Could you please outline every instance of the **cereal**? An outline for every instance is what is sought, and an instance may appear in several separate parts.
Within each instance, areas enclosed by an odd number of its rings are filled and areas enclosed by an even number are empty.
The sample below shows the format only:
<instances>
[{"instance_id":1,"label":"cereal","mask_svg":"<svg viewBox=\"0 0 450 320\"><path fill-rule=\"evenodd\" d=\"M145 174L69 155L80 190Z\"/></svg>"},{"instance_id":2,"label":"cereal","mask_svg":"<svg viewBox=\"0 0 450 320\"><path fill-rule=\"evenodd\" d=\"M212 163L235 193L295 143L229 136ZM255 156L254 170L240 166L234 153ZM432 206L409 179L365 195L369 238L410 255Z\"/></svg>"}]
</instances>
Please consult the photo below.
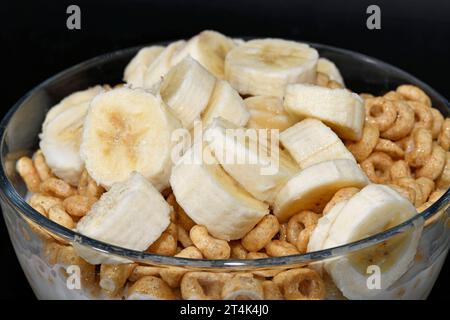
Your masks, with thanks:
<instances>
[{"instance_id":1,"label":"cereal","mask_svg":"<svg viewBox=\"0 0 450 320\"><path fill-rule=\"evenodd\" d=\"M431 108L420 102L414 101L408 101L408 105L413 109L415 116L416 121L415 122L414 128L424 128L430 130L431 130L433 123L433 115L431 111Z\"/></svg>"},{"instance_id":2,"label":"cereal","mask_svg":"<svg viewBox=\"0 0 450 320\"><path fill-rule=\"evenodd\" d=\"M279 232L279 223L277 218L274 215L270 214L263 217L253 229L249 232L242 238L241 242L245 249L249 251L258 251L265 247L266 244L270 242L273 237Z\"/></svg>"},{"instance_id":3,"label":"cereal","mask_svg":"<svg viewBox=\"0 0 450 320\"><path fill-rule=\"evenodd\" d=\"M399 178L408 177L412 177L410 168L408 164L405 160L399 160L394 162L390 169L390 175L392 180L395 180Z\"/></svg>"},{"instance_id":4,"label":"cereal","mask_svg":"<svg viewBox=\"0 0 450 320\"><path fill-rule=\"evenodd\" d=\"M45 160L44 156L41 150L38 150L35 154L33 158L34 166L39 176L41 181L43 181L53 176L50 169L47 164Z\"/></svg>"},{"instance_id":5,"label":"cereal","mask_svg":"<svg viewBox=\"0 0 450 320\"><path fill-rule=\"evenodd\" d=\"M95 266L88 263L80 257L78 255L75 250L72 246L62 246L58 252L57 257L57 263L66 266L78 266L80 269L81 281L82 287L91 287L96 285L96 275Z\"/></svg>"},{"instance_id":6,"label":"cereal","mask_svg":"<svg viewBox=\"0 0 450 320\"><path fill-rule=\"evenodd\" d=\"M450 145L450 118L446 118L443 123L441 127L441 131L440 132L437 139L439 144L445 151L449 151Z\"/></svg>"},{"instance_id":7,"label":"cereal","mask_svg":"<svg viewBox=\"0 0 450 320\"><path fill-rule=\"evenodd\" d=\"M43 195L39 193L35 193L30 197L29 202L32 207L41 206L45 211L46 212L52 207L56 205L58 205L62 206L63 204L62 200L58 198L50 196Z\"/></svg>"},{"instance_id":8,"label":"cereal","mask_svg":"<svg viewBox=\"0 0 450 320\"><path fill-rule=\"evenodd\" d=\"M128 278L132 272L136 265L132 263L127 264L122 264L112 265L102 264L100 268L100 276L99 285L108 295L112 296L116 296L124 286Z\"/></svg>"},{"instance_id":9,"label":"cereal","mask_svg":"<svg viewBox=\"0 0 450 320\"><path fill-rule=\"evenodd\" d=\"M373 125L369 123L366 123L363 129L362 139L357 142L347 142L346 145L347 149L351 152L357 161L360 162L366 159L372 152L378 142L379 136L379 131L376 125Z\"/></svg>"},{"instance_id":10,"label":"cereal","mask_svg":"<svg viewBox=\"0 0 450 320\"><path fill-rule=\"evenodd\" d=\"M424 177L421 177L416 179L416 183L418 184L422 194L424 201L426 201L431 193L434 189L435 188L435 184L434 181L428 178Z\"/></svg>"},{"instance_id":11,"label":"cereal","mask_svg":"<svg viewBox=\"0 0 450 320\"><path fill-rule=\"evenodd\" d=\"M417 87L413 85L399 85L401 86L397 87L396 92L400 94L404 97L403 98L407 100L416 101L420 102L424 104L428 107L431 107L431 101L424 91Z\"/></svg>"},{"instance_id":12,"label":"cereal","mask_svg":"<svg viewBox=\"0 0 450 320\"><path fill-rule=\"evenodd\" d=\"M287 239L287 223L282 223L284 224L280 224L280 230L278 236L278 240L286 241Z\"/></svg>"},{"instance_id":13,"label":"cereal","mask_svg":"<svg viewBox=\"0 0 450 320\"><path fill-rule=\"evenodd\" d=\"M238 240L234 240L229 243L231 250L230 258L235 259L246 259L247 257L248 252L241 243L242 242Z\"/></svg>"},{"instance_id":14,"label":"cereal","mask_svg":"<svg viewBox=\"0 0 450 320\"><path fill-rule=\"evenodd\" d=\"M404 100L404 97L399 93L395 91L390 91L383 95L383 99L384 98L391 101L395 101Z\"/></svg>"},{"instance_id":15,"label":"cereal","mask_svg":"<svg viewBox=\"0 0 450 320\"><path fill-rule=\"evenodd\" d=\"M279 286L272 281L267 280L262 283L263 291L265 300L283 300L284 298L279 288Z\"/></svg>"},{"instance_id":16,"label":"cereal","mask_svg":"<svg viewBox=\"0 0 450 320\"><path fill-rule=\"evenodd\" d=\"M387 185L396 191L402 196L414 204L415 202L416 194L415 189L414 189L410 187L394 185L394 184Z\"/></svg>"},{"instance_id":17,"label":"cereal","mask_svg":"<svg viewBox=\"0 0 450 320\"><path fill-rule=\"evenodd\" d=\"M321 214L325 215L339 202L344 201L349 199L354 195L359 192L359 189L355 187L347 187L341 189L337 191L327 204L323 210Z\"/></svg>"},{"instance_id":18,"label":"cereal","mask_svg":"<svg viewBox=\"0 0 450 320\"><path fill-rule=\"evenodd\" d=\"M405 154L405 159L411 167L418 167L424 165L432 151L433 146L431 133L429 130L422 128L417 128L412 134L413 138L414 146L412 150L408 150Z\"/></svg>"},{"instance_id":19,"label":"cereal","mask_svg":"<svg viewBox=\"0 0 450 320\"><path fill-rule=\"evenodd\" d=\"M85 196L99 198L104 191L105 191L103 187L100 186L91 178L86 170L84 170L81 174L80 179L78 185L78 193Z\"/></svg>"},{"instance_id":20,"label":"cereal","mask_svg":"<svg viewBox=\"0 0 450 320\"><path fill-rule=\"evenodd\" d=\"M259 300L263 299L264 295L263 288L260 281L256 280L251 273L239 273L234 275L232 279L226 282L222 289L221 297L225 300Z\"/></svg>"},{"instance_id":21,"label":"cereal","mask_svg":"<svg viewBox=\"0 0 450 320\"><path fill-rule=\"evenodd\" d=\"M188 232L181 226L179 225L177 225L177 234L178 242L182 244L183 247L186 248L193 245L193 243L189 236Z\"/></svg>"},{"instance_id":22,"label":"cereal","mask_svg":"<svg viewBox=\"0 0 450 320\"><path fill-rule=\"evenodd\" d=\"M288 223L287 234L287 239L290 243L295 245L297 249L300 253L305 253L306 251L310 236L312 232L315 227L320 216L312 211L303 211L291 217Z\"/></svg>"},{"instance_id":23,"label":"cereal","mask_svg":"<svg viewBox=\"0 0 450 320\"><path fill-rule=\"evenodd\" d=\"M40 191L40 185L41 181L38 173L34 165L32 160L28 157L22 157L17 161L16 166L17 171L24 181L26 185L28 190L34 193Z\"/></svg>"},{"instance_id":24,"label":"cereal","mask_svg":"<svg viewBox=\"0 0 450 320\"><path fill-rule=\"evenodd\" d=\"M132 271L128 279L128 280L133 282L147 276L159 276L160 272L162 268L158 267L150 266L136 266Z\"/></svg>"},{"instance_id":25,"label":"cereal","mask_svg":"<svg viewBox=\"0 0 450 320\"><path fill-rule=\"evenodd\" d=\"M168 227L155 242L153 242L147 250L147 252L167 256L172 256L176 254L177 246L177 226L171 222Z\"/></svg>"},{"instance_id":26,"label":"cereal","mask_svg":"<svg viewBox=\"0 0 450 320\"><path fill-rule=\"evenodd\" d=\"M51 207L48 211L48 218L56 223L57 223L62 226L69 229L73 229L75 227L75 223L71 216L65 211L63 207L59 205L56 205Z\"/></svg>"},{"instance_id":27,"label":"cereal","mask_svg":"<svg viewBox=\"0 0 450 320\"><path fill-rule=\"evenodd\" d=\"M444 121L444 118L439 110L434 108L432 108L430 109L433 119L433 121L431 129L432 133L433 139L437 139L441 131L442 126Z\"/></svg>"},{"instance_id":28,"label":"cereal","mask_svg":"<svg viewBox=\"0 0 450 320\"><path fill-rule=\"evenodd\" d=\"M230 280L233 276L231 274L227 273L199 272L188 272L182 278L180 287L181 291L182 298L186 300L216 300L221 298L222 290L226 282Z\"/></svg>"},{"instance_id":29,"label":"cereal","mask_svg":"<svg viewBox=\"0 0 450 320\"><path fill-rule=\"evenodd\" d=\"M411 178L403 177L405 178L400 178L393 181L393 185L394 184L403 188L409 188L413 189L415 193L415 197L414 204L417 207L423 204L426 200L423 195L421 189L419 185L415 180L415 179Z\"/></svg>"},{"instance_id":30,"label":"cereal","mask_svg":"<svg viewBox=\"0 0 450 320\"><path fill-rule=\"evenodd\" d=\"M160 272L161 277L170 287L174 288L179 287L182 278L184 274L189 271L185 268L179 267L170 267L166 268L162 268ZM174 256L177 257L193 259L202 259L203 257L201 252L194 246L191 246L184 249Z\"/></svg>"},{"instance_id":31,"label":"cereal","mask_svg":"<svg viewBox=\"0 0 450 320\"><path fill-rule=\"evenodd\" d=\"M46 194L57 197L64 198L68 197L74 194L75 192L73 188L67 183L64 180L56 178L51 177L44 181L40 184L40 189L41 193Z\"/></svg>"},{"instance_id":32,"label":"cereal","mask_svg":"<svg viewBox=\"0 0 450 320\"><path fill-rule=\"evenodd\" d=\"M91 207L97 200L97 198L92 197L88 196L78 195L73 195L63 200L63 205L65 209L71 216L78 217L83 217L89 211Z\"/></svg>"},{"instance_id":33,"label":"cereal","mask_svg":"<svg viewBox=\"0 0 450 320\"><path fill-rule=\"evenodd\" d=\"M390 181L390 169L393 164L393 160L386 154L380 152L376 152L371 154L368 158L361 163L361 167L364 171L370 180L375 183L386 183Z\"/></svg>"},{"instance_id":34,"label":"cereal","mask_svg":"<svg viewBox=\"0 0 450 320\"><path fill-rule=\"evenodd\" d=\"M176 297L171 288L161 279L154 276L145 276L136 281L128 290L128 299L140 299L165 300L174 300Z\"/></svg>"},{"instance_id":35,"label":"cereal","mask_svg":"<svg viewBox=\"0 0 450 320\"><path fill-rule=\"evenodd\" d=\"M290 255L299 254L299 253L296 247L292 244L286 241L278 240L271 240L265 247L266 253L270 256L275 257L286 256Z\"/></svg>"},{"instance_id":36,"label":"cereal","mask_svg":"<svg viewBox=\"0 0 450 320\"><path fill-rule=\"evenodd\" d=\"M274 282L281 288L285 298L291 300L313 300L324 299L326 294L324 282L315 270L307 268L298 268L282 272L273 278Z\"/></svg>"},{"instance_id":37,"label":"cereal","mask_svg":"<svg viewBox=\"0 0 450 320\"><path fill-rule=\"evenodd\" d=\"M417 209L418 212L422 212L428 208L432 205L438 200L439 200L441 196L445 193L446 190L442 189L438 189L436 190L430 194L428 201L424 203L420 206Z\"/></svg>"},{"instance_id":38,"label":"cereal","mask_svg":"<svg viewBox=\"0 0 450 320\"><path fill-rule=\"evenodd\" d=\"M391 126L386 130L381 132L381 137L386 139L393 140L398 140L408 135L414 127L415 119L414 111L409 106L407 103L400 101L394 101L393 103L397 112L396 118L392 126Z\"/></svg>"},{"instance_id":39,"label":"cereal","mask_svg":"<svg viewBox=\"0 0 450 320\"><path fill-rule=\"evenodd\" d=\"M436 181L436 187L439 189L448 189L450 186L450 152L446 152L446 160L443 171L442 172Z\"/></svg>"},{"instance_id":40,"label":"cereal","mask_svg":"<svg viewBox=\"0 0 450 320\"><path fill-rule=\"evenodd\" d=\"M393 126L396 120L397 116L397 110L393 102L389 100L385 99L381 97L377 97L365 100L366 122L367 124L371 124L379 129L380 133L388 129Z\"/></svg>"},{"instance_id":41,"label":"cereal","mask_svg":"<svg viewBox=\"0 0 450 320\"><path fill-rule=\"evenodd\" d=\"M396 159L401 158L404 156L404 152L402 148L395 143L389 140L380 138L377 143L374 149L373 148L374 152L381 152L386 154L390 156L391 158Z\"/></svg>"},{"instance_id":42,"label":"cereal","mask_svg":"<svg viewBox=\"0 0 450 320\"><path fill-rule=\"evenodd\" d=\"M190 235L191 239L194 244L202 253L207 259L227 259L230 257L230 253L231 249L227 242L223 240L217 239L209 235L207 229L203 226L197 225L192 227L190 231Z\"/></svg>"},{"instance_id":43,"label":"cereal","mask_svg":"<svg viewBox=\"0 0 450 320\"><path fill-rule=\"evenodd\" d=\"M432 180L434 180L438 178L442 172L444 168L446 161L446 153L443 148L436 144L433 147L431 155L426 159L425 164L420 168L415 171L416 177L426 177Z\"/></svg>"}]
</instances>

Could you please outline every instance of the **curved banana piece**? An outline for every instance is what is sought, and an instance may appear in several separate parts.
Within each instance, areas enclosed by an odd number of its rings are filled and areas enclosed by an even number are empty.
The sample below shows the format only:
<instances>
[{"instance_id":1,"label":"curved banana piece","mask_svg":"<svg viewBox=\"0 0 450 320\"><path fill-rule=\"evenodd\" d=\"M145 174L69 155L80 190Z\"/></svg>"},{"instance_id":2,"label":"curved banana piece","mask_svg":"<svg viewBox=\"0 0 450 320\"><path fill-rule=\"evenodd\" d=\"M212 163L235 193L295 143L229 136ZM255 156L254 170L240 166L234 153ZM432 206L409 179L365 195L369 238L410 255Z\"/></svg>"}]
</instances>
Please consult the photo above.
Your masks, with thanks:
<instances>
[{"instance_id":1,"label":"curved banana piece","mask_svg":"<svg viewBox=\"0 0 450 320\"><path fill-rule=\"evenodd\" d=\"M86 117L82 135L81 156L85 163L86 168L90 176L98 183L108 189L113 183L123 181L128 178L129 174L135 170L147 178L159 191L167 187L172 165L171 152L174 143L171 139L172 132L181 126L162 101L153 95L141 89L132 89L124 87L105 92L98 95L92 100L90 108Z\"/></svg>"},{"instance_id":2,"label":"curved banana piece","mask_svg":"<svg viewBox=\"0 0 450 320\"><path fill-rule=\"evenodd\" d=\"M417 223L411 231L394 236L387 241L375 246L325 262L324 267L333 279L336 285L348 299L361 299L374 298L387 289L407 271L416 254L418 245L423 227L423 221ZM386 230L408 220L417 214L415 207L408 201L388 186L372 184L367 186L349 200L340 212L331 227L327 239L324 244L323 249L329 248L353 242ZM368 270L373 267L380 268L380 288L371 290L368 286L368 279L373 272Z\"/></svg>"},{"instance_id":3,"label":"curved banana piece","mask_svg":"<svg viewBox=\"0 0 450 320\"><path fill-rule=\"evenodd\" d=\"M155 60L165 49L163 46L149 46L141 49L133 58L125 68L124 73L123 80L132 87L136 88L144 86L144 77L146 72L148 68Z\"/></svg>"},{"instance_id":4,"label":"curved banana piece","mask_svg":"<svg viewBox=\"0 0 450 320\"><path fill-rule=\"evenodd\" d=\"M327 75L330 79L331 80L335 81L345 86L343 78L339 70L335 64L331 61L328 59L324 58L320 58L318 59L317 68L317 72L319 72Z\"/></svg>"},{"instance_id":5,"label":"curved banana piece","mask_svg":"<svg viewBox=\"0 0 450 320\"><path fill-rule=\"evenodd\" d=\"M274 206L274 214L279 218L280 222L284 222L296 213L305 210L309 210L320 213L326 204L338 190L347 187L356 187L361 188L369 183L368 178L360 168L354 161L346 159L325 161L311 166L301 171L288 181L276 196Z\"/></svg>"},{"instance_id":6,"label":"curved banana piece","mask_svg":"<svg viewBox=\"0 0 450 320\"><path fill-rule=\"evenodd\" d=\"M250 118L247 124L247 128L262 129L277 129L281 132L295 124L298 121L284 110L282 98L278 97L264 96L253 96L245 99L244 101L250 113Z\"/></svg>"},{"instance_id":7,"label":"curved banana piece","mask_svg":"<svg viewBox=\"0 0 450 320\"><path fill-rule=\"evenodd\" d=\"M73 185L77 185L81 173L84 167L84 163L80 156L81 133L85 117L91 100L98 94L103 91L102 86L96 86L86 90L77 92L70 95L64 99L58 104L49 110L42 127L42 132L40 135L40 147L45 157L47 164L55 175Z\"/></svg>"},{"instance_id":8,"label":"curved banana piece","mask_svg":"<svg viewBox=\"0 0 450 320\"><path fill-rule=\"evenodd\" d=\"M365 117L365 111L363 101L360 96L345 89L333 89L310 85L298 84L287 85L284 101L284 106L287 111L298 117L303 118L309 117L319 119L336 132L338 136L344 139L356 140L357 141L361 139L363 126Z\"/></svg>"},{"instance_id":9,"label":"curved banana piece","mask_svg":"<svg viewBox=\"0 0 450 320\"><path fill-rule=\"evenodd\" d=\"M314 83L316 75L316 69L318 57L318 52L307 44L278 39L260 39L249 41L236 47L229 52L225 60L225 76L233 87L240 93L246 95L265 95L281 97L283 96L286 85L290 83Z\"/></svg>"},{"instance_id":10,"label":"curved banana piece","mask_svg":"<svg viewBox=\"0 0 450 320\"><path fill-rule=\"evenodd\" d=\"M196 61L189 57L185 57L182 61L172 68L164 78L159 90L159 93L162 99L169 107L185 128L190 129L192 128L196 120L200 120L200 116L207 106L209 100L214 89L216 78L204 68Z\"/></svg>"},{"instance_id":11,"label":"curved banana piece","mask_svg":"<svg viewBox=\"0 0 450 320\"><path fill-rule=\"evenodd\" d=\"M205 130L204 137L216 158L226 172L254 197L259 200L269 203L273 203L275 196L282 186L295 174L300 170L293 160L279 150L277 143L270 144L265 141L263 143L256 130L237 128L230 123L220 118L216 118L212 124Z\"/></svg>"},{"instance_id":12,"label":"curved banana piece","mask_svg":"<svg viewBox=\"0 0 450 320\"><path fill-rule=\"evenodd\" d=\"M262 217L269 213L268 205L253 198L243 189L223 170L214 157L208 147L198 141L187 151L173 169L170 179L170 184L177 201L191 219L200 225L204 225L210 234L219 239L228 240L240 239L256 225Z\"/></svg>"},{"instance_id":13,"label":"curved banana piece","mask_svg":"<svg viewBox=\"0 0 450 320\"><path fill-rule=\"evenodd\" d=\"M353 156L336 134L319 120L309 118L302 121L280 133L280 140L283 145L297 162L302 169L323 161L338 159L348 159L356 162Z\"/></svg>"},{"instance_id":14,"label":"curved banana piece","mask_svg":"<svg viewBox=\"0 0 450 320\"><path fill-rule=\"evenodd\" d=\"M216 118L220 117L230 122L239 127L245 126L250 118L250 114L243 99L239 95L236 90L231 87L229 83L223 80L218 80L202 117L203 126L207 126Z\"/></svg>"},{"instance_id":15,"label":"curved banana piece","mask_svg":"<svg viewBox=\"0 0 450 320\"><path fill-rule=\"evenodd\" d=\"M138 173L132 173L128 179L120 183L115 184L94 204L90 210L77 224L77 231L82 234L91 238L122 247L139 251L145 251L154 241L158 239L170 223L170 214L172 209L159 192L145 177ZM125 262L123 258L114 258L76 243L75 248L80 256L92 264Z\"/></svg>"}]
</instances>

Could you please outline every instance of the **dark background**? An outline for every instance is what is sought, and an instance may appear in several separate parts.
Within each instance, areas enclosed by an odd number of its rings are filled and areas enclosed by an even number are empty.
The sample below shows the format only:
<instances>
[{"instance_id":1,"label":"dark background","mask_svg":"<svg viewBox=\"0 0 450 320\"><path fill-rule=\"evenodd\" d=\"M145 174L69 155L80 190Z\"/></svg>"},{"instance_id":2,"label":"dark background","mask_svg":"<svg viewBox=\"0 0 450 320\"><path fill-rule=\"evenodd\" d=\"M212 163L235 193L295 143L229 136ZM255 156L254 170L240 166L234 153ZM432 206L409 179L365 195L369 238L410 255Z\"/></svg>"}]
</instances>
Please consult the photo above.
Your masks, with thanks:
<instances>
[{"instance_id":1,"label":"dark background","mask_svg":"<svg viewBox=\"0 0 450 320\"><path fill-rule=\"evenodd\" d=\"M0 46L1 64L0 73L3 84L0 97L1 114L5 112L27 91L50 76L68 67L94 56L118 49L158 41L189 37L204 29L214 29L230 36L255 36L288 38L328 44L365 53L395 65L411 73L432 86L445 96L450 97L448 76L450 69L450 0L404 1L373 1L359 0L325 1L311 0L283 1L249 0L233 1L229 0L153 1L138 0L116 1L52 1L48 0L32 1L9 1L0 3ZM3 276L0 298L34 298L13 252L3 220L0 218L0 271ZM449 258L446 263L430 297L434 299L450 299L449 280ZM72 3L81 7L81 30L67 30L66 25L66 7ZM366 9L372 3L381 7L381 30L367 30L366 25Z\"/></svg>"}]
</instances>

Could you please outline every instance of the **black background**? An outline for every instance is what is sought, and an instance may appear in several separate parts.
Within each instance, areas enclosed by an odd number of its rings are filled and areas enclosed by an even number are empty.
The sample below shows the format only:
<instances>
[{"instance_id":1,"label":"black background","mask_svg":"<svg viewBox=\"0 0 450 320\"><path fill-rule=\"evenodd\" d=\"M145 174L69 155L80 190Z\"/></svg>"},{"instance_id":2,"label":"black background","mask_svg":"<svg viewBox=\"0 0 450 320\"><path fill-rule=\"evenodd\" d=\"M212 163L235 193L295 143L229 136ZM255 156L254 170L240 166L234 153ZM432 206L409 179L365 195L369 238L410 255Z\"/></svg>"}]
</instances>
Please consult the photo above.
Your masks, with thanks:
<instances>
[{"instance_id":1,"label":"black background","mask_svg":"<svg viewBox=\"0 0 450 320\"><path fill-rule=\"evenodd\" d=\"M1 1L0 6L0 43L2 88L0 98L2 114L28 90L52 75L83 60L117 49L159 41L190 37L204 29L214 29L230 36L250 36L281 37L328 44L365 53L395 65L411 73L432 86L449 99L450 93L448 77L450 69L450 1L445 0L407 1L368 1L364 0L320 1L245 0L239 1L222 0L160 1L131 0L125 1L59 1L42 0L38 1ZM13 252L4 224L1 219L0 230L2 288L0 298L34 298ZM450 299L449 280L449 258L446 263L430 297L434 299ZM81 30L67 30L66 25L66 7L72 3L81 7ZM366 7L372 3L381 7L381 30L368 30L366 26Z\"/></svg>"}]
</instances>

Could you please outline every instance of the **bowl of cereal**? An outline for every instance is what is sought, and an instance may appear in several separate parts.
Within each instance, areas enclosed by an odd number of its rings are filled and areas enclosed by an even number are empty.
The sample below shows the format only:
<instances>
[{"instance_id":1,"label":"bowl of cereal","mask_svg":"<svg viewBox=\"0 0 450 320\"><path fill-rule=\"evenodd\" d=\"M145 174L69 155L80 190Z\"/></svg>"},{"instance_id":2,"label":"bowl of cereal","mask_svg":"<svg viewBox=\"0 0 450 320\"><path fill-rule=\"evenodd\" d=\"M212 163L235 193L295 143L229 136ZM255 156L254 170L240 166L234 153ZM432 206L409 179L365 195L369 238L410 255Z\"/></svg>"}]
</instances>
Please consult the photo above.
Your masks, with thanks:
<instances>
[{"instance_id":1,"label":"bowl of cereal","mask_svg":"<svg viewBox=\"0 0 450 320\"><path fill-rule=\"evenodd\" d=\"M426 84L398 68L362 54L325 45L277 39L233 39L213 31L205 31L189 39L122 50L91 59L55 75L26 94L4 117L1 128L1 204L8 231L20 264L38 299L423 299L427 298L446 258L450 243L448 215L450 176L450 125L448 101Z\"/></svg>"}]
</instances>

